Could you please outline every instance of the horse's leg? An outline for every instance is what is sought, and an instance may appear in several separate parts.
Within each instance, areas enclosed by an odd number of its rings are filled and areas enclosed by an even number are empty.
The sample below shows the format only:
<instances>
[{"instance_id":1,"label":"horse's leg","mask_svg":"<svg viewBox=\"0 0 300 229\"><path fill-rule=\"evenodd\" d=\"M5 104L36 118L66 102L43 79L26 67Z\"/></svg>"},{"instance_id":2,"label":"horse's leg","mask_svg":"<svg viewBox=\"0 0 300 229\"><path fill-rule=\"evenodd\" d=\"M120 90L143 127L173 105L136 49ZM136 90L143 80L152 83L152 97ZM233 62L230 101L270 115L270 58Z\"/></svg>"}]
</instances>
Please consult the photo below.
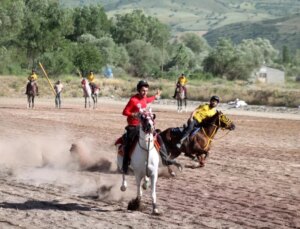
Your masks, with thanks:
<instances>
[{"instance_id":1,"label":"horse's leg","mask_svg":"<svg viewBox=\"0 0 300 229\"><path fill-rule=\"evenodd\" d=\"M30 98L29 94L28 96L27 94L27 108L30 108L31 103Z\"/></svg>"},{"instance_id":2,"label":"horse's leg","mask_svg":"<svg viewBox=\"0 0 300 229\"><path fill-rule=\"evenodd\" d=\"M141 182L143 178L143 176L137 175L136 174L136 178L137 192L137 200L138 200L140 201L142 197L142 193L143 195L142 191Z\"/></svg>"},{"instance_id":3,"label":"horse's leg","mask_svg":"<svg viewBox=\"0 0 300 229\"><path fill-rule=\"evenodd\" d=\"M125 178L125 174L123 172L122 177L122 184L120 188L121 191L126 191L127 187L127 182Z\"/></svg>"},{"instance_id":4,"label":"horse's leg","mask_svg":"<svg viewBox=\"0 0 300 229\"><path fill-rule=\"evenodd\" d=\"M32 95L32 109L34 109L34 101L35 97L36 96Z\"/></svg>"},{"instance_id":5,"label":"horse's leg","mask_svg":"<svg viewBox=\"0 0 300 229\"><path fill-rule=\"evenodd\" d=\"M177 112L181 111L180 110L180 101L181 100L177 99Z\"/></svg>"},{"instance_id":6,"label":"horse's leg","mask_svg":"<svg viewBox=\"0 0 300 229\"><path fill-rule=\"evenodd\" d=\"M188 99L184 98L185 112L187 112L187 100Z\"/></svg>"},{"instance_id":7,"label":"horse's leg","mask_svg":"<svg viewBox=\"0 0 300 229\"><path fill-rule=\"evenodd\" d=\"M204 167L205 165L205 160L208 154L208 152L201 152L201 153L196 155L197 159L198 159L199 167Z\"/></svg>"},{"instance_id":8,"label":"horse's leg","mask_svg":"<svg viewBox=\"0 0 300 229\"><path fill-rule=\"evenodd\" d=\"M158 174L158 171L154 172L151 176L151 188L152 192L151 195L152 199L153 211L152 213L156 215L159 214L158 209L156 203L156 186Z\"/></svg>"},{"instance_id":9,"label":"horse's leg","mask_svg":"<svg viewBox=\"0 0 300 229\"><path fill-rule=\"evenodd\" d=\"M85 108L87 108L87 96L85 96Z\"/></svg>"},{"instance_id":10,"label":"horse's leg","mask_svg":"<svg viewBox=\"0 0 300 229\"><path fill-rule=\"evenodd\" d=\"M142 186L143 189L146 190L149 188L149 179L146 175L144 178L144 182Z\"/></svg>"},{"instance_id":11,"label":"horse's leg","mask_svg":"<svg viewBox=\"0 0 300 229\"><path fill-rule=\"evenodd\" d=\"M180 103L179 101L180 105L180 112L182 112L182 99L181 98L179 99Z\"/></svg>"}]
</instances>

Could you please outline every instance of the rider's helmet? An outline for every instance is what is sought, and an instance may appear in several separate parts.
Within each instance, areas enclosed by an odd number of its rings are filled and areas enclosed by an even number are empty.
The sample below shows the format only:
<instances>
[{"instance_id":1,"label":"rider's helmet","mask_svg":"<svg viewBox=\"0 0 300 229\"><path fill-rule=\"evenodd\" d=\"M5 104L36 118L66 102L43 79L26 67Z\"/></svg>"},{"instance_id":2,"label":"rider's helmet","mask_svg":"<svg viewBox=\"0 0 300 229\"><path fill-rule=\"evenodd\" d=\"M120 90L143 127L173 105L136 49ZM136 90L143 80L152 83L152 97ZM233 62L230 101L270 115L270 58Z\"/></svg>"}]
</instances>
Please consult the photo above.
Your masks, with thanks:
<instances>
[{"instance_id":1,"label":"rider's helmet","mask_svg":"<svg viewBox=\"0 0 300 229\"><path fill-rule=\"evenodd\" d=\"M149 86L148 82L144 80L140 80L137 85L137 91L141 91L139 90L143 87L149 88Z\"/></svg>"},{"instance_id":2,"label":"rider's helmet","mask_svg":"<svg viewBox=\"0 0 300 229\"><path fill-rule=\"evenodd\" d=\"M219 104L220 100L219 96L215 95L213 95L210 99L210 101L213 101L214 100L218 102Z\"/></svg>"}]
</instances>

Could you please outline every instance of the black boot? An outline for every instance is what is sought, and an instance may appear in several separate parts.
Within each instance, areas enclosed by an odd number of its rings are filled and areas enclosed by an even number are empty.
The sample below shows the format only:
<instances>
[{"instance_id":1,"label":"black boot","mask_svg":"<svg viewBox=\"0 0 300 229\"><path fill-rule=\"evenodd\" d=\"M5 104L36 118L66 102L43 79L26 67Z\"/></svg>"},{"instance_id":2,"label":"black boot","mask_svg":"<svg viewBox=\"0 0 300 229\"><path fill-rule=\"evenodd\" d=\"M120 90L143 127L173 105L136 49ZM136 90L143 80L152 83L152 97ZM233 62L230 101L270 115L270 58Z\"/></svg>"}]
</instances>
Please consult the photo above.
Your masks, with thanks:
<instances>
[{"instance_id":1,"label":"black boot","mask_svg":"<svg viewBox=\"0 0 300 229\"><path fill-rule=\"evenodd\" d=\"M188 132L183 135L183 136L176 145L177 148L180 149L183 143L188 137L190 133Z\"/></svg>"},{"instance_id":2,"label":"black boot","mask_svg":"<svg viewBox=\"0 0 300 229\"><path fill-rule=\"evenodd\" d=\"M194 127L197 123L197 121L193 119L194 120L189 120L188 122L188 126L184 129L183 134L183 135L180 140L179 143L176 144L176 146L179 150L180 149L182 144L187 137L188 139L188 137L194 128Z\"/></svg>"},{"instance_id":3,"label":"black boot","mask_svg":"<svg viewBox=\"0 0 300 229\"><path fill-rule=\"evenodd\" d=\"M130 162L129 153L130 147L131 146L127 143L124 148L124 154L123 161L122 170L124 174L127 174L128 173L128 169Z\"/></svg>"}]
</instances>

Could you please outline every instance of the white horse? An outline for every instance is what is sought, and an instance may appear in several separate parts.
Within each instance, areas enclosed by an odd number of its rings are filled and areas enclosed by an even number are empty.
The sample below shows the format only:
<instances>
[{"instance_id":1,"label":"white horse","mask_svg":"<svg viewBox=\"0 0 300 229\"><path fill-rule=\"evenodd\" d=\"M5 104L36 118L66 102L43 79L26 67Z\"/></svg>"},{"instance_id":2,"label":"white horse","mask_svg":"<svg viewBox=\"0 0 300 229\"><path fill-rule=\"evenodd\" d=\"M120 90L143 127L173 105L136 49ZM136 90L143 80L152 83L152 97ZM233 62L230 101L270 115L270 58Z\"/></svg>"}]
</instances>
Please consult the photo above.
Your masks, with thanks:
<instances>
[{"instance_id":1,"label":"white horse","mask_svg":"<svg viewBox=\"0 0 300 229\"><path fill-rule=\"evenodd\" d=\"M134 173L136 179L137 191L137 197L129 203L128 208L130 210L135 210L139 207L142 195L141 182L144 177L146 182L142 185L145 190L147 186L148 176L151 181L152 198L153 214L158 214L158 209L156 205L156 184L158 176L159 158L159 153L156 149L154 145L154 130L155 132L154 121L155 115L151 113L151 109L145 110L140 109L140 113L139 117L140 121L139 137L138 142L135 147L131 156L131 167ZM124 173L122 176L122 183L121 190L125 191L127 187L127 184ZM123 157L119 153L117 160L120 171L122 167Z\"/></svg>"}]
</instances>

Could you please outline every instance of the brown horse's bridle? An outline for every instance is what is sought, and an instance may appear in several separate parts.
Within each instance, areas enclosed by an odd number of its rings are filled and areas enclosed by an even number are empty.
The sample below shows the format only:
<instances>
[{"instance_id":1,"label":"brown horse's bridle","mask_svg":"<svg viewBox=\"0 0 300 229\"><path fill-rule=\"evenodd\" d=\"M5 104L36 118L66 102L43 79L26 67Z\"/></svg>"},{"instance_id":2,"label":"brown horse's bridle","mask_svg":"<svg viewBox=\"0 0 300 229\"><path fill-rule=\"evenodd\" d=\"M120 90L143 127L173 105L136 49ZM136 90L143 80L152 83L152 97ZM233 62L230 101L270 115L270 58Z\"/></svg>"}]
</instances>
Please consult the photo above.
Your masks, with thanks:
<instances>
[{"instance_id":1,"label":"brown horse's bridle","mask_svg":"<svg viewBox=\"0 0 300 229\"><path fill-rule=\"evenodd\" d=\"M202 149L206 151L213 139L218 129L221 125L221 118L222 120L226 125L227 126L231 124L229 123L233 122L227 118L227 117L222 114L220 114L218 120L218 125L214 124L211 125L214 126L214 129L211 135L209 137L204 128L202 128L202 130L204 134L208 139L207 143L204 148L205 149ZM228 134L229 133L229 129L226 134L225 132L225 134L221 137L217 139L219 139L222 138Z\"/></svg>"}]
</instances>

